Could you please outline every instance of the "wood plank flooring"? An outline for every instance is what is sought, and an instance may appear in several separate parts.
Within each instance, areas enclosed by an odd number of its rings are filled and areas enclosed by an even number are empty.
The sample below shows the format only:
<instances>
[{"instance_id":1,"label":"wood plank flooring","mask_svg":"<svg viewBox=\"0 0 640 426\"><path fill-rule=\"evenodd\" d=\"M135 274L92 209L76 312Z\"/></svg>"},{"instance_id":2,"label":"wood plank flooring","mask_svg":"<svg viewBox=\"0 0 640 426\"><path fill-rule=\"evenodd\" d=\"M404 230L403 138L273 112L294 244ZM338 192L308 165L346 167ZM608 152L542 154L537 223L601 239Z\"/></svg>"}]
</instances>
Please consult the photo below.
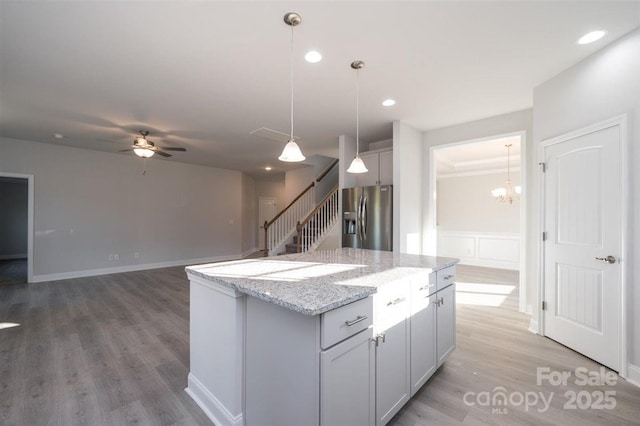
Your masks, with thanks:
<instances>
[{"instance_id":1,"label":"wood plank flooring","mask_svg":"<svg viewBox=\"0 0 640 426\"><path fill-rule=\"evenodd\" d=\"M27 282L27 259L14 259L12 260L0 260L0 286L11 284L21 284Z\"/></svg>"},{"instance_id":2,"label":"wood plank flooring","mask_svg":"<svg viewBox=\"0 0 640 426\"><path fill-rule=\"evenodd\" d=\"M184 391L189 363L189 300L188 283L182 267L177 267L35 284L13 284L0 287L0 425L211 425L210 421ZM571 371L579 365L596 370L597 364L554 342L527 332L528 317L517 312L517 273L460 266L459 270L458 315L457 350L429 382L390 423L397 426L465 424L478 425L623 425L640 424L640 390L621 380L614 388L617 406L614 410L563 410L565 391L600 390L605 387L584 388L570 383L564 387L536 386L536 367L547 366L554 370ZM556 392L550 408L545 412L508 405L506 414L492 414L491 407L466 405L463 400L465 392L493 391L496 386L503 386L507 392Z\"/></svg>"}]
</instances>

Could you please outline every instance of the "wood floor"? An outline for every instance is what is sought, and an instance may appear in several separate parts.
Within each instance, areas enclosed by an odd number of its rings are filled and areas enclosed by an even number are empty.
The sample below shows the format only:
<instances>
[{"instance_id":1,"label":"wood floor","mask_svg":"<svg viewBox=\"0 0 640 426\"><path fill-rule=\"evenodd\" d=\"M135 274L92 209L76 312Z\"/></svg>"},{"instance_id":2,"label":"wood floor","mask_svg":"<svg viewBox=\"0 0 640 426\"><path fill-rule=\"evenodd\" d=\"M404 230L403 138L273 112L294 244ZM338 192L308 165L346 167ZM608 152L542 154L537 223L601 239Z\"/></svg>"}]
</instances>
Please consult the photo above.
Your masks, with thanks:
<instances>
[{"instance_id":1,"label":"wood floor","mask_svg":"<svg viewBox=\"0 0 640 426\"><path fill-rule=\"evenodd\" d=\"M184 392L189 362L189 284L181 267L27 285L15 284L0 287L0 425L211 425L205 415ZM563 410L565 391L597 391L604 387L580 387L570 382L565 387L536 386L536 367L549 367L553 370L572 371L579 365L595 371L597 364L554 342L527 332L528 318L517 312L517 273L460 266L458 272L457 351L390 423L397 426L466 424L475 425L623 425L640 424L640 390L621 380L614 387L617 405L614 410ZM491 392L498 386L504 387L506 392L556 392L548 412L538 412L541 404L526 411L522 406L506 405L507 414L492 414L492 407L464 404L465 392Z\"/></svg>"},{"instance_id":2,"label":"wood floor","mask_svg":"<svg viewBox=\"0 0 640 426\"><path fill-rule=\"evenodd\" d=\"M0 287L9 284L19 284L27 282L27 259L15 259L13 260L0 260Z\"/></svg>"}]
</instances>

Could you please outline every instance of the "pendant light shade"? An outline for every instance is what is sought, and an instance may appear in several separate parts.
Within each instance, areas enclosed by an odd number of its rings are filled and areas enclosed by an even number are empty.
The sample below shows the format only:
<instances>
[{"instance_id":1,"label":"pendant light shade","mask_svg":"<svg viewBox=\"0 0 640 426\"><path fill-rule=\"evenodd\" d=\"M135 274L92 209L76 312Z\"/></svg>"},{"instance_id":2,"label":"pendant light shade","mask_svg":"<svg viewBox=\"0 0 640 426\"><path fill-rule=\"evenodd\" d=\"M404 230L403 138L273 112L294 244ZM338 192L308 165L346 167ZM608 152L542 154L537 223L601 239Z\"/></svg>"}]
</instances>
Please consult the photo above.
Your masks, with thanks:
<instances>
[{"instance_id":1,"label":"pendant light shade","mask_svg":"<svg viewBox=\"0 0 640 426\"><path fill-rule=\"evenodd\" d=\"M300 162L305 160L305 157L302 153L298 145L295 141L294 134L294 47L293 28L301 23L301 17L297 13L289 12L284 17L284 22L291 27L291 56L290 79L291 86L290 107L290 138L278 159L285 162Z\"/></svg>"},{"instance_id":2,"label":"pendant light shade","mask_svg":"<svg viewBox=\"0 0 640 426\"><path fill-rule=\"evenodd\" d=\"M285 146L281 155L277 158L281 161L286 162L297 162L304 161L305 158L296 142L293 140L289 140Z\"/></svg>"},{"instance_id":3,"label":"pendant light shade","mask_svg":"<svg viewBox=\"0 0 640 426\"><path fill-rule=\"evenodd\" d=\"M362 159L358 156L356 156L353 160L350 166L347 170L348 173L352 173L357 174L369 172L365 165Z\"/></svg>"},{"instance_id":4,"label":"pendant light shade","mask_svg":"<svg viewBox=\"0 0 640 426\"><path fill-rule=\"evenodd\" d=\"M351 63L351 68L355 69L357 77L356 82L356 154L350 166L347 170L348 173L359 174L368 172L368 170L362 159L359 156L359 70L363 68L365 64L362 60L358 60Z\"/></svg>"}]
</instances>

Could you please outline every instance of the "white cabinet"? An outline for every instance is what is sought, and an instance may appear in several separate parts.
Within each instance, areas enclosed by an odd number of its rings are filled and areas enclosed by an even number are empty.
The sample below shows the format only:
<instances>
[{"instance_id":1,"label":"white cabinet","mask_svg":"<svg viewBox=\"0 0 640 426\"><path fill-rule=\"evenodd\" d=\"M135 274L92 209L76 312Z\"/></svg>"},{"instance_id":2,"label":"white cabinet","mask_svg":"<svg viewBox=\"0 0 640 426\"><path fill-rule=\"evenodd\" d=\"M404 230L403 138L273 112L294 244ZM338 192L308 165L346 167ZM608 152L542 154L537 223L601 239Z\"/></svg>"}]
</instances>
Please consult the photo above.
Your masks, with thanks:
<instances>
[{"instance_id":1,"label":"white cabinet","mask_svg":"<svg viewBox=\"0 0 640 426\"><path fill-rule=\"evenodd\" d=\"M433 273L429 277L429 283L416 282L412 284L411 293L411 395L412 397L429 379L455 349L455 283L455 267L449 267Z\"/></svg>"},{"instance_id":2,"label":"white cabinet","mask_svg":"<svg viewBox=\"0 0 640 426\"><path fill-rule=\"evenodd\" d=\"M455 330L455 283L436 293L437 325L437 340L438 368L454 350L456 341Z\"/></svg>"},{"instance_id":3,"label":"white cabinet","mask_svg":"<svg viewBox=\"0 0 640 426\"><path fill-rule=\"evenodd\" d=\"M424 284L416 283L412 289L411 341L411 397L417 392L435 372L437 368L436 321L437 308L436 307L436 294L430 294L428 284Z\"/></svg>"},{"instance_id":4,"label":"white cabinet","mask_svg":"<svg viewBox=\"0 0 640 426\"><path fill-rule=\"evenodd\" d=\"M393 185L393 150L387 150L385 151L378 151L359 153L369 172L356 175L356 186Z\"/></svg>"},{"instance_id":5,"label":"white cabinet","mask_svg":"<svg viewBox=\"0 0 640 426\"><path fill-rule=\"evenodd\" d=\"M379 287L378 292L374 297L374 329L376 336L376 425L384 425L391 419L410 398L410 324L409 320L410 308L410 289L409 282L395 282L388 285Z\"/></svg>"},{"instance_id":6,"label":"white cabinet","mask_svg":"<svg viewBox=\"0 0 640 426\"><path fill-rule=\"evenodd\" d=\"M379 179L380 185L393 185L393 151L385 151L379 153Z\"/></svg>"},{"instance_id":7,"label":"white cabinet","mask_svg":"<svg viewBox=\"0 0 640 426\"><path fill-rule=\"evenodd\" d=\"M375 344L373 340L373 330L370 328L354 336L321 353L321 404L320 413L321 425L325 426L344 425L375 425Z\"/></svg>"}]
</instances>

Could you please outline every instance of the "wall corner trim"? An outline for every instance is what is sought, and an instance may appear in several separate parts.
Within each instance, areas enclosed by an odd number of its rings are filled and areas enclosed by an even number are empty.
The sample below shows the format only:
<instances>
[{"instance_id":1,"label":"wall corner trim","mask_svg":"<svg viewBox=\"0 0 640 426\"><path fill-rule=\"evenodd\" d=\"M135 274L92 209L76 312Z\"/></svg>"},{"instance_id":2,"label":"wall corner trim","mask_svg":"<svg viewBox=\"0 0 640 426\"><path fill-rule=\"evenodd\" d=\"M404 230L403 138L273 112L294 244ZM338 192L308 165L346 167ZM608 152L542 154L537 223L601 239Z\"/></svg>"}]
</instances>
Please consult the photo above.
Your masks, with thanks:
<instances>
[{"instance_id":1,"label":"wall corner trim","mask_svg":"<svg viewBox=\"0 0 640 426\"><path fill-rule=\"evenodd\" d=\"M627 375L626 380L637 387L640 387L640 367L629 363L627 365Z\"/></svg>"}]
</instances>

